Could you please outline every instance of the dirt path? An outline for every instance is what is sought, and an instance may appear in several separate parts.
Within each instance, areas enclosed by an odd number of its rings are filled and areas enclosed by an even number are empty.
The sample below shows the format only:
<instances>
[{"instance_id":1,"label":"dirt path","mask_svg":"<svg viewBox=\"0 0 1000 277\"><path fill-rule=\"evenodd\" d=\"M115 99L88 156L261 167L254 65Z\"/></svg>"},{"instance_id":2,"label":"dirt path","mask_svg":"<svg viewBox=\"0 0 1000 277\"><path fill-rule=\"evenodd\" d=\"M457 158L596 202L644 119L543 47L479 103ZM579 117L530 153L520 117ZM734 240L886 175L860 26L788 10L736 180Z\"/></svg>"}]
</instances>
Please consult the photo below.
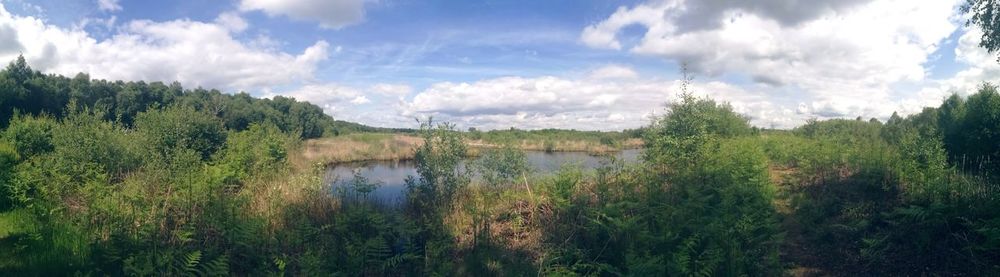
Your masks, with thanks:
<instances>
[{"instance_id":1,"label":"dirt path","mask_svg":"<svg viewBox=\"0 0 1000 277\"><path fill-rule=\"evenodd\" d=\"M824 269L824 258L816 250L811 248L800 223L794 215L794 207L792 207L792 193L789 187L791 181L789 177L794 173L794 169L772 167L770 170L771 180L776 187L777 194L774 203L776 209L780 217L781 229L786 234L780 248L780 258L786 268L785 275L798 277L827 276L836 276Z\"/></svg>"}]
</instances>

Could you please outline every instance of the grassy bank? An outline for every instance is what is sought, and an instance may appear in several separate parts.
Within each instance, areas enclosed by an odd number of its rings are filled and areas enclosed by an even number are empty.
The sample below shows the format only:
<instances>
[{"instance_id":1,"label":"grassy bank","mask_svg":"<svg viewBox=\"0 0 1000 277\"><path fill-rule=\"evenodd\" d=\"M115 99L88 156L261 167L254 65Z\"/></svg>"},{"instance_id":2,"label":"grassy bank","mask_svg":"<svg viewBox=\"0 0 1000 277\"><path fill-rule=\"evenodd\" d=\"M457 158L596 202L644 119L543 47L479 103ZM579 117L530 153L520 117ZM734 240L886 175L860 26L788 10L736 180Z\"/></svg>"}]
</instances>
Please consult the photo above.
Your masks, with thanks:
<instances>
[{"instance_id":1,"label":"grassy bank","mask_svg":"<svg viewBox=\"0 0 1000 277\"><path fill-rule=\"evenodd\" d=\"M415 149L423 143L419 137L399 134L377 133L356 133L337 137L316 139L303 141L299 156L292 156L292 163L298 166L317 164L331 164L357 161L378 160L406 160L413 159Z\"/></svg>"},{"instance_id":2,"label":"grassy bank","mask_svg":"<svg viewBox=\"0 0 1000 277\"><path fill-rule=\"evenodd\" d=\"M334 137L307 140L302 143L301 152L291 158L292 163L301 168L306 168L315 164L331 164L362 161L387 161L409 160L414 158L415 151L423 142L421 138L412 135L383 133L356 133ZM637 138L623 138L606 143L602 143L596 139L547 138L540 137L512 140L501 140L471 139L467 137L463 140L468 147L467 156L478 156L483 149L499 148L506 145L526 151L569 152L585 152L595 155L599 155L617 152L626 149L637 149L643 146L642 140Z\"/></svg>"},{"instance_id":3,"label":"grassy bank","mask_svg":"<svg viewBox=\"0 0 1000 277\"><path fill-rule=\"evenodd\" d=\"M574 139L557 140L551 139L526 139L511 141L495 142L487 140L466 140L467 144L471 147L478 148L496 148L508 143L518 149L527 151L566 152L585 152L596 155L616 152L627 149L637 149L643 146L642 140L637 138L629 138L610 144L604 144L594 140Z\"/></svg>"}]
</instances>

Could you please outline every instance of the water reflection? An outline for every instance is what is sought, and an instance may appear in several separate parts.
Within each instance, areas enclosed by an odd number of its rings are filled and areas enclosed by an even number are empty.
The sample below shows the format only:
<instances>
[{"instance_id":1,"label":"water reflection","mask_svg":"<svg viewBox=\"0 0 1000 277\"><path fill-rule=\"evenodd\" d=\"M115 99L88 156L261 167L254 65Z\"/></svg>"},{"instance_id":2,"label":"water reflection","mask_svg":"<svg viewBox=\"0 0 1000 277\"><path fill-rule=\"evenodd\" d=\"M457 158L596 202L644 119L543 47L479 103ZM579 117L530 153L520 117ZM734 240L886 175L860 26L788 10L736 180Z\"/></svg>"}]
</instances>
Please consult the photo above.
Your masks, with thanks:
<instances>
[{"instance_id":1,"label":"water reflection","mask_svg":"<svg viewBox=\"0 0 1000 277\"><path fill-rule=\"evenodd\" d=\"M389 202L396 203L402 198L405 187L405 181L408 176L417 176L414 161L368 161L338 164L329 168L326 173L325 179L335 187L351 182L356 171L371 182L379 183L382 185L372 193L372 197L382 202ZM536 151L526 151L526 157L534 172L543 174L555 171L565 164L577 164L584 169L595 169L608 161L609 157L605 156L593 156L583 152L555 152L551 153ZM632 149L622 151L612 155L628 163L637 161L642 150Z\"/></svg>"}]
</instances>

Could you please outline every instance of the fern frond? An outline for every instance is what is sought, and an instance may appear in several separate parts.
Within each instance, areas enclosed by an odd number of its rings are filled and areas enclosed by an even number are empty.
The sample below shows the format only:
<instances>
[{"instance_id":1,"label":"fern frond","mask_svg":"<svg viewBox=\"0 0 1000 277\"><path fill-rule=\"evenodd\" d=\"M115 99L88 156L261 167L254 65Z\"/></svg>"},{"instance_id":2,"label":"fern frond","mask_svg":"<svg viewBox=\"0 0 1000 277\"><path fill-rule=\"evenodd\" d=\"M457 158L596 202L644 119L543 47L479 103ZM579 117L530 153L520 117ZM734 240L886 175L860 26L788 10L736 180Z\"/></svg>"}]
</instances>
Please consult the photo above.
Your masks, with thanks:
<instances>
[{"instance_id":1,"label":"fern frond","mask_svg":"<svg viewBox=\"0 0 1000 277\"><path fill-rule=\"evenodd\" d=\"M181 270L178 271L185 273L190 276L194 276L198 274L197 267L201 260L202 256L202 252L199 250L195 250L195 251L188 253L184 258Z\"/></svg>"},{"instance_id":2,"label":"fern frond","mask_svg":"<svg viewBox=\"0 0 1000 277\"><path fill-rule=\"evenodd\" d=\"M229 275L229 264L227 255L222 255L214 259L209 262L203 264L201 274L203 276L225 276Z\"/></svg>"}]
</instances>

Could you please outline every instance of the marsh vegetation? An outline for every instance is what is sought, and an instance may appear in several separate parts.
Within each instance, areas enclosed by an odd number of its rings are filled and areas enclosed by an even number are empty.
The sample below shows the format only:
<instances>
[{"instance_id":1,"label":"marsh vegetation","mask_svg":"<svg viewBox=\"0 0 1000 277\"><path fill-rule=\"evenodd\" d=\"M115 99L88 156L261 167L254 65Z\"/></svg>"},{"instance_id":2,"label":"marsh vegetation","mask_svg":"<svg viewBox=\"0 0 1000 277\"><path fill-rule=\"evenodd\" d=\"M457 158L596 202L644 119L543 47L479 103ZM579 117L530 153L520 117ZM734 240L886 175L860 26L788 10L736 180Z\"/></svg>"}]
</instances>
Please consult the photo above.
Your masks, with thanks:
<instances>
[{"instance_id":1,"label":"marsh vegetation","mask_svg":"<svg viewBox=\"0 0 1000 277\"><path fill-rule=\"evenodd\" d=\"M315 105L286 98L263 99L157 83L96 81L82 74L72 78L35 72L19 59L0 72L0 122L0 271L16 275L462 275L565 275L712 276L845 275L1000 275L1000 204L997 175L1000 171L1000 93L988 83L967 98L952 96L940 106L903 118L895 115L884 123L874 120L815 120L792 130L760 130L726 104L685 93L646 129L612 134L557 131L459 131L452 125L426 121L410 134L343 131ZM380 182L358 175L335 190L324 178L327 163L366 159L399 160L412 158L413 174L403 180L405 203L395 208L371 199ZM613 159L589 169L569 165L545 174L531 174L530 158L523 150L592 150L590 144L620 149L638 146L641 139L644 151L634 163ZM464 162L476 147L475 161Z\"/></svg>"}]
</instances>

